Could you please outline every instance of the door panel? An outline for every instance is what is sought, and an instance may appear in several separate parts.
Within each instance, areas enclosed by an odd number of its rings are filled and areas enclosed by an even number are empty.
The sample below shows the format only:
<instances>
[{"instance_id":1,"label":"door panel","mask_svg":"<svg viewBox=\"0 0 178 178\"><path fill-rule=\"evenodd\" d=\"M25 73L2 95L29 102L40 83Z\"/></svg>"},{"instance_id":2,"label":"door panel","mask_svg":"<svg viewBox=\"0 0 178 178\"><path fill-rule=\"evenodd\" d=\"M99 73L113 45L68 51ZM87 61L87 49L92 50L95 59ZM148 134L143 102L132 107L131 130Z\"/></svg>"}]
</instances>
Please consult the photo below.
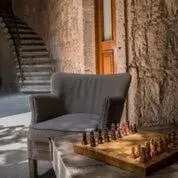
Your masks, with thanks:
<instances>
[{"instance_id":1,"label":"door panel","mask_svg":"<svg viewBox=\"0 0 178 178\"><path fill-rule=\"evenodd\" d=\"M115 71L114 72L115 65L114 67L115 47L116 47L115 42L115 0L97 0L96 2L96 6L95 10L96 14L96 24L95 29L96 27L96 32L97 60L98 68L97 73L104 74L114 73Z\"/></svg>"},{"instance_id":2,"label":"door panel","mask_svg":"<svg viewBox=\"0 0 178 178\"><path fill-rule=\"evenodd\" d=\"M109 74L114 73L114 65L113 56L114 58L113 53L114 55L113 50L105 50L104 52L103 50L102 57L104 60L102 60L102 65L103 69L102 67L102 73L105 74Z\"/></svg>"}]
</instances>

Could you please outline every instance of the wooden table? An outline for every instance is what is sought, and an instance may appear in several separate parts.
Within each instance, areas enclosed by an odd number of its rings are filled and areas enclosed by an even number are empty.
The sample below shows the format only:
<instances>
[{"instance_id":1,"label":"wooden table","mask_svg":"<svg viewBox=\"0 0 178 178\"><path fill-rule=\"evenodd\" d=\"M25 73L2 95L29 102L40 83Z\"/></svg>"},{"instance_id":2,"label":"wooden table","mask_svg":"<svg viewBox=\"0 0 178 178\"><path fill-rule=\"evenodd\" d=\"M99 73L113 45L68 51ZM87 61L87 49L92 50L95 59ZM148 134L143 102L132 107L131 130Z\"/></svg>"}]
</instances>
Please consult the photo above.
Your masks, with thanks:
<instances>
[{"instance_id":1,"label":"wooden table","mask_svg":"<svg viewBox=\"0 0 178 178\"><path fill-rule=\"evenodd\" d=\"M51 138L51 149L53 157L53 162L52 160L54 170L57 178L119 178L135 178L144 177L141 175L135 174L117 167L109 165L103 162L102 162L74 153L73 146L73 144L79 141L81 141L81 133L70 133L64 132L66 133L61 133L58 137L54 138ZM149 176L151 178L174 178L178 177L178 160L177 162Z\"/></svg>"}]
</instances>

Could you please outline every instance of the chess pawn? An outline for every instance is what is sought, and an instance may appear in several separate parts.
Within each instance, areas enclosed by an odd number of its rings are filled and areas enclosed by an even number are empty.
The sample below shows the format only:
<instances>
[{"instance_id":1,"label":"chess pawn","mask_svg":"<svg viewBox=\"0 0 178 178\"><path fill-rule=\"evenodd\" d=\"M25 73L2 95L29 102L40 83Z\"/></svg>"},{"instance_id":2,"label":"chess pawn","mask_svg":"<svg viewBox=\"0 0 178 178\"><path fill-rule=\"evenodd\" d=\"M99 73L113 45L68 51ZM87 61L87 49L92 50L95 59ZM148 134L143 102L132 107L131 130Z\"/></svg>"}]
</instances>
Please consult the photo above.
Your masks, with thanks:
<instances>
[{"instance_id":1,"label":"chess pawn","mask_svg":"<svg viewBox=\"0 0 178 178\"><path fill-rule=\"evenodd\" d=\"M141 156L141 146L142 145L138 144L137 149L136 156L139 157Z\"/></svg>"},{"instance_id":2,"label":"chess pawn","mask_svg":"<svg viewBox=\"0 0 178 178\"><path fill-rule=\"evenodd\" d=\"M83 135L82 143L83 145L87 145L88 144L87 139L86 132L84 132Z\"/></svg>"},{"instance_id":3,"label":"chess pawn","mask_svg":"<svg viewBox=\"0 0 178 178\"><path fill-rule=\"evenodd\" d=\"M100 129L98 132L98 144L103 144L103 142L102 131Z\"/></svg>"},{"instance_id":4,"label":"chess pawn","mask_svg":"<svg viewBox=\"0 0 178 178\"><path fill-rule=\"evenodd\" d=\"M137 157L135 151L135 147L132 147L132 151L131 149L132 153L132 158L136 159Z\"/></svg>"},{"instance_id":5,"label":"chess pawn","mask_svg":"<svg viewBox=\"0 0 178 178\"><path fill-rule=\"evenodd\" d=\"M146 154L146 150L143 146L141 149L140 159L142 163L146 163L147 161Z\"/></svg>"},{"instance_id":6,"label":"chess pawn","mask_svg":"<svg viewBox=\"0 0 178 178\"><path fill-rule=\"evenodd\" d=\"M172 132L172 142L173 146L176 146L176 133L174 129Z\"/></svg>"},{"instance_id":7,"label":"chess pawn","mask_svg":"<svg viewBox=\"0 0 178 178\"><path fill-rule=\"evenodd\" d=\"M153 140L151 140L150 143L150 156L152 159L155 158L156 154L155 153L155 146Z\"/></svg>"},{"instance_id":8,"label":"chess pawn","mask_svg":"<svg viewBox=\"0 0 178 178\"><path fill-rule=\"evenodd\" d=\"M117 128L116 135L117 139L121 139L122 138L120 130L120 128Z\"/></svg>"},{"instance_id":9,"label":"chess pawn","mask_svg":"<svg viewBox=\"0 0 178 178\"><path fill-rule=\"evenodd\" d=\"M106 129L104 133L104 141L106 142L110 142L110 137L109 136L108 129Z\"/></svg>"},{"instance_id":10,"label":"chess pawn","mask_svg":"<svg viewBox=\"0 0 178 178\"><path fill-rule=\"evenodd\" d=\"M95 147L96 145L96 143L94 133L92 130L90 133L90 145L91 147Z\"/></svg>"},{"instance_id":11,"label":"chess pawn","mask_svg":"<svg viewBox=\"0 0 178 178\"><path fill-rule=\"evenodd\" d=\"M135 125L134 123L134 132L137 133L138 132L137 127L136 123Z\"/></svg>"},{"instance_id":12,"label":"chess pawn","mask_svg":"<svg viewBox=\"0 0 178 178\"><path fill-rule=\"evenodd\" d=\"M134 133L134 127L132 123L130 126L131 133Z\"/></svg>"},{"instance_id":13,"label":"chess pawn","mask_svg":"<svg viewBox=\"0 0 178 178\"><path fill-rule=\"evenodd\" d=\"M150 160L151 159L150 154L150 143L147 141L145 145L146 153L147 160Z\"/></svg>"}]
</instances>

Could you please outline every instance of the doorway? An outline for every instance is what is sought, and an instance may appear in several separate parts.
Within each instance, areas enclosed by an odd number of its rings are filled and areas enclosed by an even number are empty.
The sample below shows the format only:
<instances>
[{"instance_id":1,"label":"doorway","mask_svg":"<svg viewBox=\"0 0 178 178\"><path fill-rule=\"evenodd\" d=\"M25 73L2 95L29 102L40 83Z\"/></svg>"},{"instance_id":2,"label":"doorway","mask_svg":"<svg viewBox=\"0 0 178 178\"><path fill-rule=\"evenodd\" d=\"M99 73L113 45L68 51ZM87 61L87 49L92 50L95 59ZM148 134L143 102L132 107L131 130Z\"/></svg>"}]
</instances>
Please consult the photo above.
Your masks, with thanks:
<instances>
[{"instance_id":1,"label":"doorway","mask_svg":"<svg viewBox=\"0 0 178 178\"><path fill-rule=\"evenodd\" d=\"M95 21L96 41L96 70L98 74L111 74L115 73L115 69L116 67L114 63L115 58L116 40L116 33L115 6L115 0L99 0L95 1Z\"/></svg>"}]
</instances>

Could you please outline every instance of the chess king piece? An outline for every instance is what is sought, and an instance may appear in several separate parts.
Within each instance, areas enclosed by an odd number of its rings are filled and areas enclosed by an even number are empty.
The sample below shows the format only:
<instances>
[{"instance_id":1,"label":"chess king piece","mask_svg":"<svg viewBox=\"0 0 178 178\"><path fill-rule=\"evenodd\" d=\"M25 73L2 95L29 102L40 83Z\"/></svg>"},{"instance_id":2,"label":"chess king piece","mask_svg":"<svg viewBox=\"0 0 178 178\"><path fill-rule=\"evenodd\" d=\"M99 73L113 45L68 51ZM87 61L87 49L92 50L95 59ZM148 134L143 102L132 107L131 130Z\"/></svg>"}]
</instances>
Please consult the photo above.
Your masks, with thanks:
<instances>
[{"instance_id":1,"label":"chess king piece","mask_svg":"<svg viewBox=\"0 0 178 178\"><path fill-rule=\"evenodd\" d=\"M100 130L98 130L98 144L103 144L103 142L102 131Z\"/></svg>"},{"instance_id":2,"label":"chess king piece","mask_svg":"<svg viewBox=\"0 0 178 178\"><path fill-rule=\"evenodd\" d=\"M134 124L134 132L137 133L138 131L137 126L138 125Z\"/></svg>"},{"instance_id":3,"label":"chess king piece","mask_svg":"<svg viewBox=\"0 0 178 178\"><path fill-rule=\"evenodd\" d=\"M122 138L120 128L118 126L116 133L116 135L117 139L121 139Z\"/></svg>"},{"instance_id":4,"label":"chess king piece","mask_svg":"<svg viewBox=\"0 0 178 178\"><path fill-rule=\"evenodd\" d=\"M148 141L145 143L146 155L148 161L151 160L150 151L150 143Z\"/></svg>"},{"instance_id":5,"label":"chess king piece","mask_svg":"<svg viewBox=\"0 0 178 178\"><path fill-rule=\"evenodd\" d=\"M132 158L136 159L137 157L135 151L135 147L132 147L132 151L131 149L132 153Z\"/></svg>"},{"instance_id":6,"label":"chess king piece","mask_svg":"<svg viewBox=\"0 0 178 178\"><path fill-rule=\"evenodd\" d=\"M176 133L174 129L172 132L172 142L173 146L176 146Z\"/></svg>"},{"instance_id":7,"label":"chess king piece","mask_svg":"<svg viewBox=\"0 0 178 178\"><path fill-rule=\"evenodd\" d=\"M111 125L111 138L112 140L116 140L116 128L115 130L116 127L114 123Z\"/></svg>"},{"instance_id":8,"label":"chess king piece","mask_svg":"<svg viewBox=\"0 0 178 178\"><path fill-rule=\"evenodd\" d=\"M95 136L94 135L94 131L91 131L90 134L90 145L91 147L95 147L96 145Z\"/></svg>"},{"instance_id":9,"label":"chess king piece","mask_svg":"<svg viewBox=\"0 0 178 178\"><path fill-rule=\"evenodd\" d=\"M84 132L83 135L82 143L83 145L87 145L88 144L87 139L86 132Z\"/></svg>"},{"instance_id":10,"label":"chess king piece","mask_svg":"<svg viewBox=\"0 0 178 178\"><path fill-rule=\"evenodd\" d=\"M153 139L150 141L150 153L151 159L154 159L156 155L155 145Z\"/></svg>"},{"instance_id":11,"label":"chess king piece","mask_svg":"<svg viewBox=\"0 0 178 178\"><path fill-rule=\"evenodd\" d=\"M109 136L108 129L106 129L104 133L104 138L105 142L110 142L110 137Z\"/></svg>"},{"instance_id":12,"label":"chess king piece","mask_svg":"<svg viewBox=\"0 0 178 178\"><path fill-rule=\"evenodd\" d=\"M146 153L146 148L144 147L142 147L141 150L140 158L141 162L146 163L147 162Z\"/></svg>"},{"instance_id":13,"label":"chess king piece","mask_svg":"<svg viewBox=\"0 0 178 178\"><path fill-rule=\"evenodd\" d=\"M141 155L141 145L139 143L137 147L136 157L140 157Z\"/></svg>"},{"instance_id":14,"label":"chess king piece","mask_svg":"<svg viewBox=\"0 0 178 178\"><path fill-rule=\"evenodd\" d=\"M129 120L126 120L126 131L128 136L131 132L130 129L130 124Z\"/></svg>"}]
</instances>

